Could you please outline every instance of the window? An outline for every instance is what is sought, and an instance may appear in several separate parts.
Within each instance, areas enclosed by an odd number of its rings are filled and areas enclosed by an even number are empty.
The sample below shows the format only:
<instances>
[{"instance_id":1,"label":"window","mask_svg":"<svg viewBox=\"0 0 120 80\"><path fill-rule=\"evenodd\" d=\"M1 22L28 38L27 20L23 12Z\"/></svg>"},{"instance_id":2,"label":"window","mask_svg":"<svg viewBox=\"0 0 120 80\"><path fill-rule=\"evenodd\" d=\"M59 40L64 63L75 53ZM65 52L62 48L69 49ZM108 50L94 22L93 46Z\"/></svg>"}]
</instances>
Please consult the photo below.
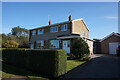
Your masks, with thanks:
<instances>
[{"instance_id":1,"label":"window","mask_svg":"<svg viewBox=\"0 0 120 80\"><path fill-rule=\"evenodd\" d=\"M67 31L67 24L63 25L61 25L61 31Z\"/></svg>"},{"instance_id":2,"label":"window","mask_svg":"<svg viewBox=\"0 0 120 80\"><path fill-rule=\"evenodd\" d=\"M58 32L58 26L54 26L56 27L51 27L50 32Z\"/></svg>"},{"instance_id":3,"label":"window","mask_svg":"<svg viewBox=\"0 0 120 80\"><path fill-rule=\"evenodd\" d=\"M85 36L85 31L84 32L83 30L82 35Z\"/></svg>"},{"instance_id":4,"label":"window","mask_svg":"<svg viewBox=\"0 0 120 80\"><path fill-rule=\"evenodd\" d=\"M44 40L40 40L36 42L36 48L43 48L44 46Z\"/></svg>"},{"instance_id":5,"label":"window","mask_svg":"<svg viewBox=\"0 0 120 80\"><path fill-rule=\"evenodd\" d=\"M59 40L50 40L50 48L54 49L55 48L59 48Z\"/></svg>"},{"instance_id":6,"label":"window","mask_svg":"<svg viewBox=\"0 0 120 80\"><path fill-rule=\"evenodd\" d=\"M38 32L38 34L43 34L44 33L44 29L39 29Z\"/></svg>"},{"instance_id":7,"label":"window","mask_svg":"<svg viewBox=\"0 0 120 80\"><path fill-rule=\"evenodd\" d=\"M32 33L32 35L36 35L36 30L33 30Z\"/></svg>"},{"instance_id":8,"label":"window","mask_svg":"<svg viewBox=\"0 0 120 80\"><path fill-rule=\"evenodd\" d=\"M30 47L32 49L34 49L34 44L31 44Z\"/></svg>"}]
</instances>

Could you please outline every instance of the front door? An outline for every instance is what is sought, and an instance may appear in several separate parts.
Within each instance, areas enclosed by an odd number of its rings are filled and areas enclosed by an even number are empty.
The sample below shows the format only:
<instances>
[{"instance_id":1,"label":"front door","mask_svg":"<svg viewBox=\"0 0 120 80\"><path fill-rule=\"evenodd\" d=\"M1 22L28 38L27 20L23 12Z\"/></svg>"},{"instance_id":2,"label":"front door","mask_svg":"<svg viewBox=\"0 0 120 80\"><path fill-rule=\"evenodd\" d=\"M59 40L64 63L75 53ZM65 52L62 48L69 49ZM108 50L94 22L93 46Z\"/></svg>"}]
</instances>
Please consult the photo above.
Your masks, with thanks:
<instances>
[{"instance_id":1,"label":"front door","mask_svg":"<svg viewBox=\"0 0 120 80\"><path fill-rule=\"evenodd\" d=\"M63 49L66 50L66 53L70 54L70 40L63 40Z\"/></svg>"}]
</instances>

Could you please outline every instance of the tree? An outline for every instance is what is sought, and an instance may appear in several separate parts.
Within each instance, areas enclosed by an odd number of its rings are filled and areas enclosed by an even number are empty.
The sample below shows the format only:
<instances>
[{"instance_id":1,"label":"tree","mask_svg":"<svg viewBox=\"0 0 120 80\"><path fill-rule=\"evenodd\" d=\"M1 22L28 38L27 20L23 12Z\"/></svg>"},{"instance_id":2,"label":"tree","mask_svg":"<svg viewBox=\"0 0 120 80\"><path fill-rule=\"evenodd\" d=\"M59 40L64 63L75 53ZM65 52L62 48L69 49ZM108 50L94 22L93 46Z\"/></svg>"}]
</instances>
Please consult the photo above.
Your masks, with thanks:
<instances>
[{"instance_id":1,"label":"tree","mask_svg":"<svg viewBox=\"0 0 120 80\"><path fill-rule=\"evenodd\" d=\"M27 37L28 37L29 33L30 32L26 29L24 28L20 28L19 26L17 27L12 28L11 33L12 31L12 35L14 35L18 37L22 36Z\"/></svg>"},{"instance_id":2,"label":"tree","mask_svg":"<svg viewBox=\"0 0 120 80\"><path fill-rule=\"evenodd\" d=\"M29 30L28 30L24 28L22 28L18 26L19 27L16 27L12 28L11 33L10 33L6 35L7 34L2 34L2 46L4 42L5 43L8 39L8 41L11 40L12 40L18 43L19 44L19 48L28 48L29 46L29 42L28 44L29 38L28 34L29 36ZM3 47L4 47L4 46L3 45Z\"/></svg>"},{"instance_id":3,"label":"tree","mask_svg":"<svg viewBox=\"0 0 120 80\"><path fill-rule=\"evenodd\" d=\"M28 44L29 38L29 30L28 30L24 28L20 28L19 26L17 27L12 28L11 32L13 33L11 34L19 39L19 43L18 41L19 44L19 47L22 48L28 48L29 46L29 42ZM16 40L16 42L17 42L17 41Z\"/></svg>"},{"instance_id":4,"label":"tree","mask_svg":"<svg viewBox=\"0 0 120 80\"><path fill-rule=\"evenodd\" d=\"M72 50L71 51L73 56L74 54L75 58L83 58L85 56L90 54L89 48L87 43L81 38L77 40L72 44Z\"/></svg>"},{"instance_id":5,"label":"tree","mask_svg":"<svg viewBox=\"0 0 120 80\"><path fill-rule=\"evenodd\" d=\"M6 48L18 48L19 44L16 42L12 40L7 40L7 41L3 43L3 46Z\"/></svg>"},{"instance_id":6,"label":"tree","mask_svg":"<svg viewBox=\"0 0 120 80\"><path fill-rule=\"evenodd\" d=\"M29 42L28 44L29 38L28 37L24 37L22 36L18 39L20 39L19 44L20 42L20 46L18 47L23 48L28 48L29 46Z\"/></svg>"},{"instance_id":7,"label":"tree","mask_svg":"<svg viewBox=\"0 0 120 80\"><path fill-rule=\"evenodd\" d=\"M15 36L10 34L5 35L7 34L2 34L2 44L8 40L13 40L18 43L19 43L19 39Z\"/></svg>"},{"instance_id":8,"label":"tree","mask_svg":"<svg viewBox=\"0 0 120 80\"><path fill-rule=\"evenodd\" d=\"M2 36L2 42L5 42L7 40L7 36L5 34L1 34Z\"/></svg>"}]
</instances>

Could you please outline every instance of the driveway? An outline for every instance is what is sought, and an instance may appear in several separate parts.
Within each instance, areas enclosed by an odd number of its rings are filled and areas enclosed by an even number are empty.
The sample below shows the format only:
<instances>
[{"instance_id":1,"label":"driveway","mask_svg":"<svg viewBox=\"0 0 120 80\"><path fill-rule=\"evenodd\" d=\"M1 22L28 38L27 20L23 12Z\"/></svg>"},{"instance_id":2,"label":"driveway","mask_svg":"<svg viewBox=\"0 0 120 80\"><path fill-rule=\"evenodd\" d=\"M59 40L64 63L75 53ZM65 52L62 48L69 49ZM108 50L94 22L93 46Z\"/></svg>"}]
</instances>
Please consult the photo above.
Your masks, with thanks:
<instances>
[{"instance_id":1,"label":"driveway","mask_svg":"<svg viewBox=\"0 0 120 80\"><path fill-rule=\"evenodd\" d=\"M92 56L92 59L90 61L86 63L81 66L80 66L66 74L61 78L64 79L76 79L83 78L81 79L85 78L88 79L93 78L91 79L96 78L119 78L120 80L120 56L119 58L115 56L112 56L100 54L95 54L97 55Z\"/></svg>"}]
</instances>

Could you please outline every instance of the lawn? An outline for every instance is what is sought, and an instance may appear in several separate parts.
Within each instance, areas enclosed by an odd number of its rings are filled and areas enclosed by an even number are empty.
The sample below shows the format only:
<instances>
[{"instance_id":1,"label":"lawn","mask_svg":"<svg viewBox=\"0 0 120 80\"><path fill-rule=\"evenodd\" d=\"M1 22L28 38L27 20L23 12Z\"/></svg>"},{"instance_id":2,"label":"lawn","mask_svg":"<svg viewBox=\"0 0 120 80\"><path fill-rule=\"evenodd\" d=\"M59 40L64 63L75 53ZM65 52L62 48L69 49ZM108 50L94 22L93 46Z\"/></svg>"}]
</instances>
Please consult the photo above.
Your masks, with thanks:
<instances>
[{"instance_id":1,"label":"lawn","mask_svg":"<svg viewBox=\"0 0 120 80\"><path fill-rule=\"evenodd\" d=\"M14 75L18 75L25 76L29 78L28 80L42 80L40 79L45 80L50 80L47 78L41 77L41 75L39 75L36 73L34 73L30 71L20 68L19 68L5 64L2 64L3 67L2 78L14 78ZM87 61L81 61L71 60L67 60L67 72L82 64L86 62Z\"/></svg>"},{"instance_id":2,"label":"lawn","mask_svg":"<svg viewBox=\"0 0 120 80\"><path fill-rule=\"evenodd\" d=\"M86 62L87 61L83 61L71 60L67 60L67 72L71 70L80 65Z\"/></svg>"}]
</instances>

